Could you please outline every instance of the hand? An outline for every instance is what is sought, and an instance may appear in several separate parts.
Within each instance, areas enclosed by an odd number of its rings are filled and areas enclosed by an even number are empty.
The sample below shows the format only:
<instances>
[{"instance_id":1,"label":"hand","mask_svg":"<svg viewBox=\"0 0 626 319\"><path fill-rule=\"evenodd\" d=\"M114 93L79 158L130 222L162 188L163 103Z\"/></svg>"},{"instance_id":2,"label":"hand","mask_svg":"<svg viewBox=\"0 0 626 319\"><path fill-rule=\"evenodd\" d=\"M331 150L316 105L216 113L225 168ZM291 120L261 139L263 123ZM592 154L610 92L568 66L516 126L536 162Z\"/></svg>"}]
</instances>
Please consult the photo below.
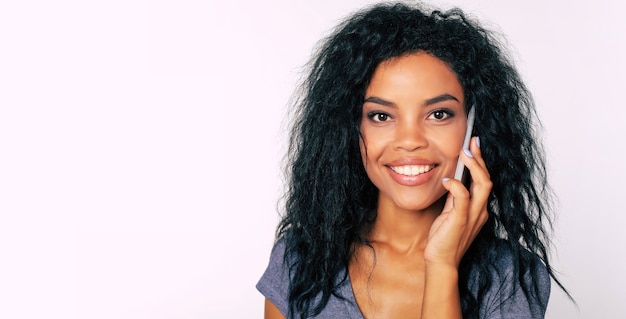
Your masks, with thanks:
<instances>
[{"instance_id":1,"label":"hand","mask_svg":"<svg viewBox=\"0 0 626 319\"><path fill-rule=\"evenodd\" d=\"M443 181L443 185L449 192L442 213L435 220L430 230L428 241L424 254L426 264L439 264L451 266L457 268L463 256L488 218L487 203L492 186L490 177L475 137L470 142L470 151L473 157L468 156L465 152L461 151L460 159L468 169L472 178L469 190L459 181L451 179Z\"/></svg>"}]
</instances>

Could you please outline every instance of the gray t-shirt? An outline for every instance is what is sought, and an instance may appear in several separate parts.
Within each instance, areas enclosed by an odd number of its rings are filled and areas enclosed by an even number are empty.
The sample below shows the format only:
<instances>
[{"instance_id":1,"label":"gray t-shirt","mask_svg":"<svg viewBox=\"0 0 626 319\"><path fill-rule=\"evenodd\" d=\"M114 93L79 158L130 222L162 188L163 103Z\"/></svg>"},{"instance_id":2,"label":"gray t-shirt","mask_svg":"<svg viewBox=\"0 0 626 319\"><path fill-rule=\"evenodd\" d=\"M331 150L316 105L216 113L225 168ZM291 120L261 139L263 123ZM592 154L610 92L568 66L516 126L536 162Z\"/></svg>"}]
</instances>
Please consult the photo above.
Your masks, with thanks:
<instances>
[{"instance_id":1,"label":"gray t-shirt","mask_svg":"<svg viewBox=\"0 0 626 319\"><path fill-rule=\"evenodd\" d=\"M492 286L486 294L480 307L480 318L489 319L529 319L544 318L550 292L550 278L546 268L537 258L536 264L537 274L537 280L535 284L528 274L524 277L528 284L537 285L540 300L528 299L523 292L519 284L515 284L511 275L513 266L510 254L504 254L498 267L503 275L495 271L492 272ZM284 258L285 244L283 240L279 240L272 250L268 267L255 287L280 310L287 318L288 304L289 270L283 263ZM331 295L329 301L320 314L312 318L319 319L335 319L339 318L354 319L365 319L357 306L349 277L338 287L338 293L346 299L343 300ZM344 274L342 273L337 277L342 278Z\"/></svg>"}]
</instances>

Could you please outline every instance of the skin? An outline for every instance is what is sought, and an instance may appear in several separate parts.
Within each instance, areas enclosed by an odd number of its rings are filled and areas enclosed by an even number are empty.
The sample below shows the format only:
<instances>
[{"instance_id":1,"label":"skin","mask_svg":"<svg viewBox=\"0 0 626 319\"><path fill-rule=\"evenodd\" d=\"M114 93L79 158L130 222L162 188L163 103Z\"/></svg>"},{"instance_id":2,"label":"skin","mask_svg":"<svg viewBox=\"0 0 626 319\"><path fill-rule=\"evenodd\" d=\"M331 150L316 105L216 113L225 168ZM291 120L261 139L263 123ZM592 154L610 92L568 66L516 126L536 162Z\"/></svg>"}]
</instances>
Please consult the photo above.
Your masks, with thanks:
<instances>
[{"instance_id":1,"label":"skin","mask_svg":"<svg viewBox=\"0 0 626 319\"><path fill-rule=\"evenodd\" d=\"M463 90L455 74L440 60L426 53L419 52L387 60L380 64L375 71L366 92L360 128L362 135L360 146L366 172L379 191L377 219L365 235L371 246L357 244L349 268L350 279L357 303L365 318L462 318L458 285L458 268L461 258L488 218L487 203L491 182L476 139L470 143L471 157L461 150L466 124ZM452 178L459 157L467 167L472 179L469 190ZM266 299L265 318L285 318L270 301Z\"/></svg>"}]
</instances>

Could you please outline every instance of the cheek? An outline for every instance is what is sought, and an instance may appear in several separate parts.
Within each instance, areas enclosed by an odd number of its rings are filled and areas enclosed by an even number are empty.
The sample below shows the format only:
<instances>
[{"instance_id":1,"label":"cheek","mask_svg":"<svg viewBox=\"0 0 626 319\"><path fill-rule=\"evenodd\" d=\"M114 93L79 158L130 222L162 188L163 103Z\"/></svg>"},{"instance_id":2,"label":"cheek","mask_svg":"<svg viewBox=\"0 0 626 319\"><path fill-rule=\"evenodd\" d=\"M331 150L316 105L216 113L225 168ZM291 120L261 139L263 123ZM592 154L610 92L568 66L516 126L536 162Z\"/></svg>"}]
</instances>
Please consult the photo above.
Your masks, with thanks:
<instances>
[{"instance_id":1,"label":"cheek","mask_svg":"<svg viewBox=\"0 0 626 319\"><path fill-rule=\"evenodd\" d=\"M372 141L368 139L366 134L362 132L362 136L359 140L359 144L361 157L363 166L366 173L370 180L375 180L378 173L376 167L377 160L380 156L381 151L378 146L379 146L376 140Z\"/></svg>"},{"instance_id":2,"label":"cheek","mask_svg":"<svg viewBox=\"0 0 626 319\"><path fill-rule=\"evenodd\" d=\"M444 150L446 156L450 158L458 158L462 148L462 137L463 139L462 135L459 139L457 136L457 138L449 140L448 141Z\"/></svg>"},{"instance_id":3,"label":"cheek","mask_svg":"<svg viewBox=\"0 0 626 319\"><path fill-rule=\"evenodd\" d=\"M370 181L370 182L374 184L378 190L380 186L380 173L376 167L376 146L371 143L366 143L366 139L365 141L364 138L360 138L359 142L360 152L362 160L363 167L366 175Z\"/></svg>"},{"instance_id":4,"label":"cheek","mask_svg":"<svg viewBox=\"0 0 626 319\"><path fill-rule=\"evenodd\" d=\"M458 158L459 154L461 151L462 146L465 133L465 125L459 125L459 126L439 138L437 142L440 146L439 148L446 157L453 158Z\"/></svg>"}]
</instances>

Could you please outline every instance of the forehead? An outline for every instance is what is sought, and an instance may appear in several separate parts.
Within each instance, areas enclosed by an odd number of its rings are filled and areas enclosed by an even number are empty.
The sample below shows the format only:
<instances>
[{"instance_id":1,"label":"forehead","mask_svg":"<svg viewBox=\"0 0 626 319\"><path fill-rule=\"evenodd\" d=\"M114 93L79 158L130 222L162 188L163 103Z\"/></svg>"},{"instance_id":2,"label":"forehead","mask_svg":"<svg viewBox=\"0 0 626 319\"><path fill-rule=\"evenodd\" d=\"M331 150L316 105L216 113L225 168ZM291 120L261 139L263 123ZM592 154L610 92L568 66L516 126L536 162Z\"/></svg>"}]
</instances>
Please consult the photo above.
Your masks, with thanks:
<instances>
[{"instance_id":1,"label":"forehead","mask_svg":"<svg viewBox=\"0 0 626 319\"><path fill-rule=\"evenodd\" d=\"M457 76L448 66L445 62L425 52L415 53L392 58L384 61L379 64L375 70L366 91L366 96L372 95L411 96L415 98L427 99L433 96L446 93L455 96L460 102L463 98L463 90Z\"/></svg>"}]
</instances>

